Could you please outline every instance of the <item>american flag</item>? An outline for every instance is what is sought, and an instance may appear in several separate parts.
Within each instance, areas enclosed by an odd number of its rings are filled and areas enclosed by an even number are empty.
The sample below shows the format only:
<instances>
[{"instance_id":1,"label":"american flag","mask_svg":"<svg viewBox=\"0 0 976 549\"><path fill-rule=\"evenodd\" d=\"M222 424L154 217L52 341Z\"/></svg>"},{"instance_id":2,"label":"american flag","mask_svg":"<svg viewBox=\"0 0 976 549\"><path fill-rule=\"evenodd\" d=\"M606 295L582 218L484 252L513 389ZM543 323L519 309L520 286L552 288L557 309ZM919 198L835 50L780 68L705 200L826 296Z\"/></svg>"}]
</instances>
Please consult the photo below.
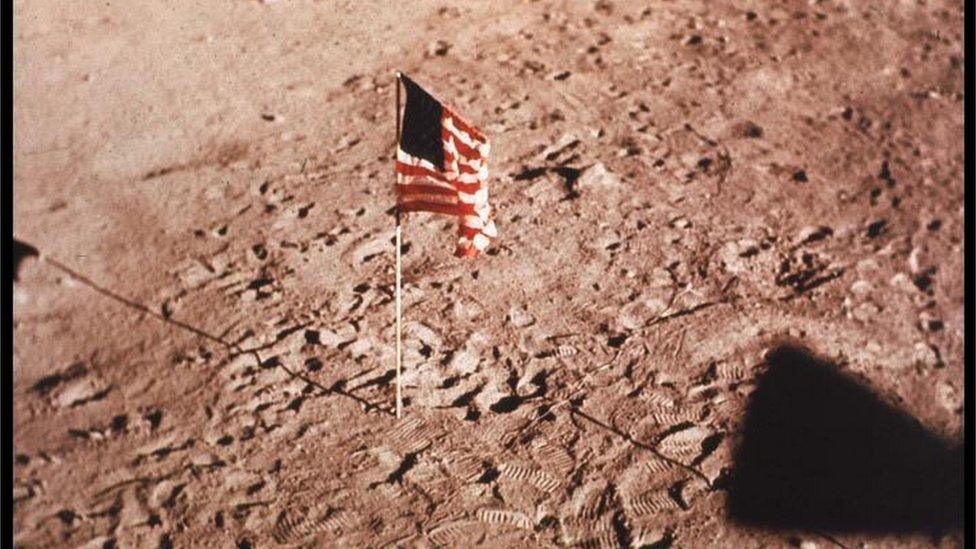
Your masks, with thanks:
<instances>
[{"instance_id":1,"label":"american flag","mask_svg":"<svg viewBox=\"0 0 976 549\"><path fill-rule=\"evenodd\" d=\"M486 250L490 238L497 235L488 200L487 180L488 176L487 160L490 148L488 139L483 133L406 76L400 75L407 93L402 128L398 142L396 163L398 204L402 212L424 211L457 216L459 223L459 237L456 256L475 257Z\"/></svg>"}]
</instances>

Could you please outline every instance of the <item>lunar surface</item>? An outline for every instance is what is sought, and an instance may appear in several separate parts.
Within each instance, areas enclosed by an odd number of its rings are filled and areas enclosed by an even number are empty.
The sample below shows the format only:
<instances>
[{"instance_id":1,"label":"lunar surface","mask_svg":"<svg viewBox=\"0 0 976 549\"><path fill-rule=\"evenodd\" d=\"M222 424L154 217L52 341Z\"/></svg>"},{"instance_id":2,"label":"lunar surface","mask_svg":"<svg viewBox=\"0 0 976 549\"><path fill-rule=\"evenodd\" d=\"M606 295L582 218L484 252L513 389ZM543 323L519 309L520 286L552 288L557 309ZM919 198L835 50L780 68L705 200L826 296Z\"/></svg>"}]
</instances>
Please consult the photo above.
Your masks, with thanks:
<instances>
[{"instance_id":1,"label":"lunar surface","mask_svg":"<svg viewBox=\"0 0 976 549\"><path fill-rule=\"evenodd\" d=\"M959 449L963 430L963 2L934 0L875 3L847 1L374 1L70 2L17 0L14 4L14 236L38 251L20 260L14 291L14 536L18 547L947 547L962 546ZM394 168L396 70L403 71L481 128L491 138L490 197L499 234L484 257L455 259L456 219L415 213L405 219L403 251L403 419L394 418L395 359Z\"/></svg>"}]
</instances>

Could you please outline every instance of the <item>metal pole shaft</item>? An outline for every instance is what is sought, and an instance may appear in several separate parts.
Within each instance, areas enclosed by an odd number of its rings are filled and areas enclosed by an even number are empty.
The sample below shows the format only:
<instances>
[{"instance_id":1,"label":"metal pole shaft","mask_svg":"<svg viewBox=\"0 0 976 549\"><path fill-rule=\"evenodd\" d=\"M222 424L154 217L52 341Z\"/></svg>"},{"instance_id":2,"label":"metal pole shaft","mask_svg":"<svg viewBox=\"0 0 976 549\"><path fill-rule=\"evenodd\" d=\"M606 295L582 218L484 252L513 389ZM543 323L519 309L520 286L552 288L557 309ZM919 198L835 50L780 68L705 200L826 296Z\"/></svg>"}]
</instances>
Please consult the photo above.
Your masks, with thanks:
<instances>
[{"instance_id":1,"label":"metal pole shaft","mask_svg":"<svg viewBox=\"0 0 976 549\"><path fill-rule=\"evenodd\" d=\"M396 253L395 257L396 283L395 301L396 317L396 418L400 418L402 413L401 367L402 361L402 313L401 290L401 259L402 237L401 212L398 200L395 215L395 239ZM396 71L396 110L395 114L396 122L396 145L394 166L396 166L396 156L399 148L400 130L400 81L401 73ZM395 169L395 184L397 175Z\"/></svg>"}]
</instances>

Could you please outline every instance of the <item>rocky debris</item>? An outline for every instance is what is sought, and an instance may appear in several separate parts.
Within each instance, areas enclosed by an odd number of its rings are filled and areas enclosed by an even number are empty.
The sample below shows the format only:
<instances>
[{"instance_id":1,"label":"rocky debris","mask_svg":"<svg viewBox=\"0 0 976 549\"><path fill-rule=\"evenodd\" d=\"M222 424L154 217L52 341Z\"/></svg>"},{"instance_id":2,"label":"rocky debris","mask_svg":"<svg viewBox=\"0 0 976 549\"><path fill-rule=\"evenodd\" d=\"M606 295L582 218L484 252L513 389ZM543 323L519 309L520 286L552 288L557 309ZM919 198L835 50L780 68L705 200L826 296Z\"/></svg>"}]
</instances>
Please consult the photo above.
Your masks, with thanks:
<instances>
[{"instance_id":1,"label":"rocky debris","mask_svg":"<svg viewBox=\"0 0 976 549\"><path fill-rule=\"evenodd\" d=\"M446 56L453 46L445 40L437 40L430 44L426 51L426 56L429 57Z\"/></svg>"},{"instance_id":2,"label":"rocky debris","mask_svg":"<svg viewBox=\"0 0 976 549\"><path fill-rule=\"evenodd\" d=\"M719 251L719 256L725 267L726 271L737 274L746 272L751 270L752 266L750 260L761 252L759 243L752 239L742 239L737 241L727 242Z\"/></svg>"},{"instance_id":3,"label":"rocky debris","mask_svg":"<svg viewBox=\"0 0 976 549\"><path fill-rule=\"evenodd\" d=\"M666 311L668 307L668 296L666 291L650 291L647 295L641 296L633 300L622 307L617 318L620 325L623 329L629 330L633 330L641 328L645 326L652 320Z\"/></svg>"},{"instance_id":4,"label":"rocky debris","mask_svg":"<svg viewBox=\"0 0 976 549\"><path fill-rule=\"evenodd\" d=\"M920 342L914 345L913 364L928 368L939 368L945 366L936 348L932 345Z\"/></svg>"},{"instance_id":5,"label":"rocky debris","mask_svg":"<svg viewBox=\"0 0 976 549\"><path fill-rule=\"evenodd\" d=\"M611 190L620 188L622 184L620 177L607 169L603 163L597 162L582 172L571 188L580 193L585 193L589 190L599 191L600 190Z\"/></svg>"},{"instance_id":6,"label":"rocky debris","mask_svg":"<svg viewBox=\"0 0 976 549\"><path fill-rule=\"evenodd\" d=\"M563 153L574 148L579 145L580 141L574 133L565 133L557 141L543 150L542 157L547 161L553 161Z\"/></svg>"},{"instance_id":7,"label":"rocky debris","mask_svg":"<svg viewBox=\"0 0 976 549\"><path fill-rule=\"evenodd\" d=\"M513 326L519 328L530 326L535 323L535 317L526 311L524 308L516 306L510 309L507 315L506 320Z\"/></svg>"},{"instance_id":8,"label":"rocky debris","mask_svg":"<svg viewBox=\"0 0 976 549\"><path fill-rule=\"evenodd\" d=\"M355 264L360 264L370 260L384 253L391 254L395 252L395 247L392 241L394 234L392 232L376 237L370 238L366 238L351 251L352 258Z\"/></svg>"},{"instance_id":9,"label":"rocky debris","mask_svg":"<svg viewBox=\"0 0 976 549\"><path fill-rule=\"evenodd\" d=\"M112 388L106 384L95 379L83 379L66 386L54 397L56 404L62 407L75 407L83 405L93 401L103 399Z\"/></svg>"},{"instance_id":10,"label":"rocky debris","mask_svg":"<svg viewBox=\"0 0 976 549\"><path fill-rule=\"evenodd\" d=\"M834 231L831 227L822 225L816 226L811 226L803 227L799 232L797 238L797 243L800 245L821 241L833 235Z\"/></svg>"},{"instance_id":11,"label":"rocky debris","mask_svg":"<svg viewBox=\"0 0 976 549\"><path fill-rule=\"evenodd\" d=\"M466 374L473 373L477 368L481 358L474 352L467 349L461 349L453 354L448 364L448 370L453 373L462 374Z\"/></svg>"},{"instance_id":12,"label":"rocky debris","mask_svg":"<svg viewBox=\"0 0 976 549\"><path fill-rule=\"evenodd\" d=\"M963 399L961 392L955 388L952 384L945 382L936 383L935 392L936 401L947 411L954 414L959 412L962 409Z\"/></svg>"},{"instance_id":13,"label":"rocky debris","mask_svg":"<svg viewBox=\"0 0 976 549\"><path fill-rule=\"evenodd\" d=\"M355 341L357 336L357 330L351 323L345 323L334 329L319 330L318 341L321 345L332 348L339 348L346 344Z\"/></svg>"}]
</instances>

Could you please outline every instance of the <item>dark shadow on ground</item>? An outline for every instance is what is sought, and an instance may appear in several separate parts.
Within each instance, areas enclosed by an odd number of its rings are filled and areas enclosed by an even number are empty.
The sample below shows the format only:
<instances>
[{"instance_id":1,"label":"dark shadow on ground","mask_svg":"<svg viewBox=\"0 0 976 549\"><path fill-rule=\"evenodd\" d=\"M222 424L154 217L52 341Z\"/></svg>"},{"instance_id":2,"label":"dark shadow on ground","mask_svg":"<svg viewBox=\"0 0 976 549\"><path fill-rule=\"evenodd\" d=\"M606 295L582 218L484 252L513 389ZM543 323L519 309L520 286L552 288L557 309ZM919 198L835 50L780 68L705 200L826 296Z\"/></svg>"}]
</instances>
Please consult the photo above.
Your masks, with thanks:
<instances>
[{"instance_id":1,"label":"dark shadow on ground","mask_svg":"<svg viewBox=\"0 0 976 549\"><path fill-rule=\"evenodd\" d=\"M13 262L11 272L12 278L15 282L19 280L18 276L20 267L22 261L29 257L35 257L39 256L39 252L37 248L29 244L13 239L12 252L12 258Z\"/></svg>"},{"instance_id":2,"label":"dark shadow on ground","mask_svg":"<svg viewBox=\"0 0 976 549\"><path fill-rule=\"evenodd\" d=\"M761 376L748 408L740 444L736 452L730 487L730 517L739 524L776 529L800 529L839 533L928 533L937 535L962 525L963 451L925 429L916 419L888 404L868 388L800 347L782 346L769 353L766 372Z\"/></svg>"}]
</instances>

